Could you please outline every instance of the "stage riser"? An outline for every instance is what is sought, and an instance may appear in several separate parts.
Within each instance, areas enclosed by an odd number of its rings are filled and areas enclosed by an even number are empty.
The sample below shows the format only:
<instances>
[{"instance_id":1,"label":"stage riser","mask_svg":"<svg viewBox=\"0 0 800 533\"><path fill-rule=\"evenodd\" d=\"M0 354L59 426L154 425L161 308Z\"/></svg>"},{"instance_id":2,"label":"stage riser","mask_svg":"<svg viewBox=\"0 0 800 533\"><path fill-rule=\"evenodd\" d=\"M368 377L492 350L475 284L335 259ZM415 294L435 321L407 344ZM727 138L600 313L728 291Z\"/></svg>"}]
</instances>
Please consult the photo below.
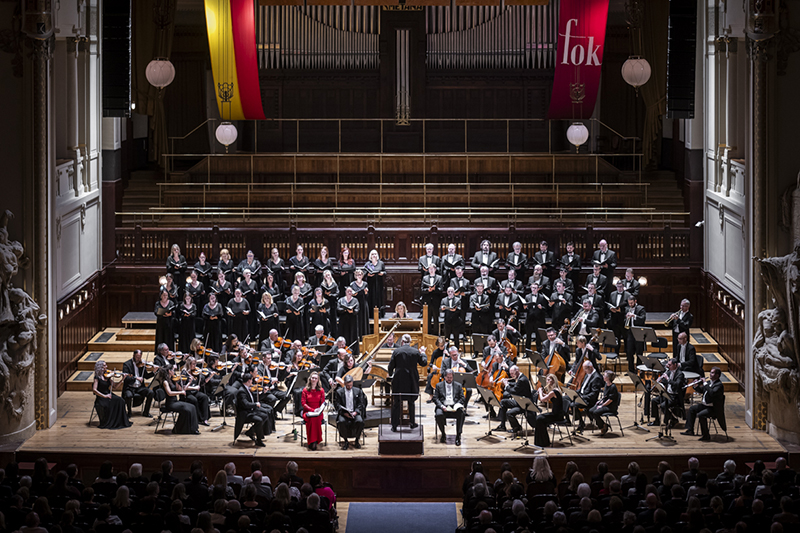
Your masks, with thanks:
<instances>
[{"instance_id":1,"label":"stage riser","mask_svg":"<svg viewBox=\"0 0 800 533\"><path fill-rule=\"evenodd\" d=\"M166 458L172 460L176 477L187 478L190 464L198 459L203 461L206 475L210 479L231 460L236 464L238 473L246 474L253 459L261 461L263 473L270 477L274 487L288 460L295 460L300 467L299 474L306 481L314 473L318 473L334 486L339 499L384 501L394 498L447 499L462 497L461 487L473 460L480 460L492 481L499 475L501 464L507 461L516 475L521 479L531 466L534 457L532 453L507 456L446 458L438 457L334 458L324 452L306 452L278 457L257 454L253 457L251 448L237 449L238 454L226 456L205 456L200 453L189 455L175 455L165 448L149 454L138 454L134 456L111 456L100 453L50 453L45 457L60 470L72 462L80 466L84 480L92 480L103 461L112 460L116 471L127 470L133 462L141 463L147 474L160 470L161 462ZM756 460L773 461L781 454L771 453L749 453L745 455L728 452L721 453L714 450L714 443L704 444L691 454L673 454L656 448L653 452L632 457L624 455L605 455L601 457L548 456L548 460L557 478L561 478L567 461L574 461L587 477L596 473L597 462L605 462L618 477L626 473L628 463L635 459L650 478L654 473L658 461L666 460L678 471L684 471L689 457L698 456L702 468L712 472L721 471L723 463L730 458L736 461L739 474L749 473L745 463ZM41 454L34 452L17 452L16 461L35 461ZM788 456L790 463L799 458Z\"/></svg>"}]
</instances>

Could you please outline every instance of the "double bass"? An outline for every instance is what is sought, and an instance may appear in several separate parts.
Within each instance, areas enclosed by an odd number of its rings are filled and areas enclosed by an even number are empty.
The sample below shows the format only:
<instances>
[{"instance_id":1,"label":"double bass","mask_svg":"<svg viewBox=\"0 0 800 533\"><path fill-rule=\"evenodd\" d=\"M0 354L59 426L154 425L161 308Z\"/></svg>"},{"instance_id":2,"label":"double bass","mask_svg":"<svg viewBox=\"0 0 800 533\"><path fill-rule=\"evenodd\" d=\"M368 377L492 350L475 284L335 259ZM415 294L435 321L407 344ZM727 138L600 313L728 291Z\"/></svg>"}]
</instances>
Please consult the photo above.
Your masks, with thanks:
<instances>
[{"instance_id":1,"label":"double bass","mask_svg":"<svg viewBox=\"0 0 800 533\"><path fill-rule=\"evenodd\" d=\"M548 368L547 371L542 370L539 374L541 376L545 376L553 373L557 378L560 381L566 371L566 361L554 350L552 355L548 356L543 359ZM561 327L556 336L557 340L561 338L562 333L567 330L570 324L570 320L565 318L565 324ZM541 380L538 380L536 387L538 390L541 386Z\"/></svg>"},{"instance_id":2,"label":"double bass","mask_svg":"<svg viewBox=\"0 0 800 533\"><path fill-rule=\"evenodd\" d=\"M576 391L580 388L586 373L583 367L583 364L586 359L586 350L585 348L580 358L575 363L577 370L568 383L569 388ZM591 339L586 345L596 342L603 329L597 328Z\"/></svg>"},{"instance_id":3,"label":"double bass","mask_svg":"<svg viewBox=\"0 0 800 533\"><path fill-rule=\"evenodd\" d=\"M476 379L477 385L491 391L498 401L502 400L504 386L503 385L503 380L509 377L505 370L500 365L502 362L502 354L498 349L487 357L488 361L483 363L484 369L480 371ZM490 368L494 363L498 363L498 369L492 373Z\"/></svg>"}]
</instances>

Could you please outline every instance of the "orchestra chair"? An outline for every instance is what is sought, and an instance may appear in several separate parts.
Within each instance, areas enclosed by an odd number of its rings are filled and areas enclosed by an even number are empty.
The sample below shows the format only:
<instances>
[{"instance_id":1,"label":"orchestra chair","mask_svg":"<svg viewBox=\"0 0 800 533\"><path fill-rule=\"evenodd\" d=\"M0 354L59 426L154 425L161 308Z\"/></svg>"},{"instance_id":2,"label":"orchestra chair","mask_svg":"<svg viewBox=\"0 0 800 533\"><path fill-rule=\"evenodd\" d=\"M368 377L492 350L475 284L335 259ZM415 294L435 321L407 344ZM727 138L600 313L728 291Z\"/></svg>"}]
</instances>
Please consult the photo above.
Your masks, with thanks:
<instances>
[{"instance_id":1,"label":"orchestra chair","mask_svg":"<svg viewBox=\"0 0 800 533\"><path fill-rule=\"evenodd\" d=\"M335 440L340 447L344 441L338 432L338 427L335 422L333 423L328 422L325 426L330 425L334 426L335 432ZM365 434L366 432L366 427L361 433L359 440L361 441L361 445L364 446L366 442ZM327 433L327 426L326 428L326 435Z\"/></svg>"},{"instance_id":2,"label":"orchestra chair","mask_svg":"<svg viewBox=\"0 0 800 533\"><path fill-rule=\"evenodd\" d=\"M610 418L612 417L616 419L618 423L621 435L624 436L624 431L618 413L605 413L601 415L603 417L605 424L609 427L609 431L612 431L613 426L610 422ZM593 424L592 434L596 429Z\"/></svg>"},{"instance_id":3,"label":"orchestra chair","mask_svg":"<svg viewBox=\"0 0 800 533\"><path fill-rule=\"evenodd\" d=\"M551 423L552 428L551 443L555 441L555 436L556 430L559 434L559 441L563 441L567 437L572 447L574 444L572 438L571 431L569 430L570 424L568 424L566 419L562 419L562 420ZM565 427L565 432L562 432L562 427ZM566 437L564 437L564 433L566 433Z\"/></svg>"},{"instance_id":4,"label":"orchestra chair","mask_svg":"<svg viewBox=\"0 0 800 533\"><path fill-rule=\"evenodd\" d=\"M731 440L727 432L727 424L725 416L725 399L724 394L722 398L722 403L721 416L709 415L706 419L712 424L709 426L714 428L715 434L719 434L719 429L722 429L725 435L726 441L727 442ZM696 421L695 424L697 428L696 434L700 434L699 427L699 417L696 417Z\"/></svg>"},{"instance_id":5,"label":"orchestra chair","mask_svg":"<svg viewBox=\"0 0 800 533\"><path fill-rule=\"evenodd\" d=\"M159 401L154 397L154 402L159 413L156 421L154 433L158 434L157 433L159 429L159 424L163 430L166 424L166 419L171 413L173 425L176 421L177 412L167 409L166 405L163 400Z\"/></svg>"},{"instance_id":6,"label":"orchestra chair","mask_svg":"<svg viewBox=\"0 0 800 533\"><path fill-rule=\"evenodd\" d=\"M300 425L300 440L301 448L304 444L305 440L305 434L304 429L306 424L304 418L300 417L299 421L295 423ZM327 446L327 431L328 423L323 423L324 439L324 445ZM321 414L320 416L325 416L325 414Z\"/></svg>"},{"instance_id":7,"label":"orchestra chair","mask_svg":"<svg viewBox=\"0 0 800 533\"><path fill-rule=\"evenodd\" d=\"M254 422L249 422L245 421L247 414L246 412L239 413L234 402L234 411L236 412L236 416L234 425L234 429L233 440L232 445L235 445L239 437L244 431L248 430L253 427Z\"/></svg>"}]
</instances>

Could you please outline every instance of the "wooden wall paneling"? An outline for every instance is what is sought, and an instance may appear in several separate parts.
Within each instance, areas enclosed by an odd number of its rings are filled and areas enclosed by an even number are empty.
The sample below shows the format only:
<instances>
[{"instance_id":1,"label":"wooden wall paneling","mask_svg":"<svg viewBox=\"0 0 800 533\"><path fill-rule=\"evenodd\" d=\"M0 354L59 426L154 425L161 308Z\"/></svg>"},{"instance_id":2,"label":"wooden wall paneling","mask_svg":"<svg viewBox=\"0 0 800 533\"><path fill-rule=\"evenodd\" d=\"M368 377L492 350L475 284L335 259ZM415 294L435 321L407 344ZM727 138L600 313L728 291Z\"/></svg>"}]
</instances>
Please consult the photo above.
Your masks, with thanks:
<instances>
[{"instance_id":1,"label":"wooden wall paneling","mask_svg":"<svg viewBox=\"0 0 800 533\"><path fill-rule=\"evenodd\" d=\"M745 337L745 327L743 315L744 303L727 291L715 277L706 271L701 272L704 288L704 297L700 325L705 329L719 342L720 352L728 361L731 372L740 384L744 383L746 373L753 370L746 367L746 350L750 349Z\"/></svg>"},{"instance_id":2,"label":"wooden wall paneling","mask_svg":"<svg viewBox=\"0 0 800 533\"><path fill-rule=\"evenodd\" d=\"M97 332L103 325L101 314L103 303L101 284L101 273L97 272L82 285L57 303L56 319L57 323L56 329L57 346L56 355L58 394L64 392L66 381L77 368L77 360L85 350L86 344Z\"/></svg>"}]
</instances>

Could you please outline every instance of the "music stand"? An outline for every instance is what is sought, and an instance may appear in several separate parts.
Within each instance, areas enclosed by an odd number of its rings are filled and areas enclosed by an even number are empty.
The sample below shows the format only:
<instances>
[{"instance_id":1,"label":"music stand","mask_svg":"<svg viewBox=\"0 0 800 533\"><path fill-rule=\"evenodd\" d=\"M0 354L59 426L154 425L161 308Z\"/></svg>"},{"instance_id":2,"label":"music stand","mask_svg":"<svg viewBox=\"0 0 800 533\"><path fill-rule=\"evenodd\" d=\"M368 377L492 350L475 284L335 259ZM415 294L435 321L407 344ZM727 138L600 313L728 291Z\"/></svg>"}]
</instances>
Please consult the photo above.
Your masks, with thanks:
<instances>
[{"instance_id":1,"label":"music stand","mask_svg":"<svg viewBox=\"0 0 800 533\"><path fill-rule=\"evenodd\" d=\"M654 329L649 327L638 327L634 326L630 328L636 342L642 342L644 343L657 341L658 337L656 334Z\"/></svg>"},{"instance_id":2,"label":"music stand","mask_svg":"<svg viewBox=\"0 0 800 533\"><path fill-rule=\"evenodd\" d=\"M613 331L606 329L602 329L598 337L598 341L599 345L604 346L616 346L618 343L615 335Z\"/></svg>"},{"instance_id":3,"label":"music stand","mask_svg":"<svg viewBox=\"0 0 800 533\"><path fill-rule=\"evenodd\" d=\"M223 416L223 421L217 426L210 431L215 432L227 426L226 419L226 408L225 387L229 382L233 374L230 372L224 376L223 376L217 388L214 392L214 395L221 395L222 400L221 405L221 409Z\"/></svg>"},{"instance_id":4,"label":"music stand","mask_svg":"<svg viewBox=\"0 0 800 533\"><path fill-rule=\"evenodd\" d=\"M514 452L528 448L534 449L534 453L544 452L543 448L539 446L530 444L528 437L528 430L529 426L528 421L528 411L532 412L536 414L540 413L541 411L530 398L520 396L512 395L512 397L523 410L524 414L526 431L525 432L525 439L521 446L519 446L513 450Z\"/></svg>"},{"instance_id":5,"label":"music stand","mask_svg":"<svg viewBox=\"0 0 800 533\"><path fill-rule=\"evenodd\" d=\"M572 408L573 425L576 418L576 413L578 408L586 408L588 407L584 400L580 396L577 391L573 390L566 386L561 386L560 388L562 392L570 401ZM588 441L589 439L581 434L578 434L577 431L573 430L572 435L577 438L581 438ZM563 435L560 440L564 439Z\"/></svg>"},{"instance_id":6,"label":"music stand","mask_svg":"<svg viewBox=\"0 0 800 533\"><path fill-rule=\"evenodd\" d=\"M537 333L540 342L544 342L547 338L547 333L546 329L542 328L538 328Z\"/></svg>"},{"instance_id":7,"label":"music stand","mask_svg":"<svg viewBox=\"0 0 800 533\"><path fill-rule=\"evenodd\" d=\"M665 411L669 408L669 404L670 396L665 387L659 381L655 381L650 391L651 395L662 398L666 402L658 404L660 410L662 404ZM666 420L666 411L662 414L662 422L659 428L659 432L656 436L646 439L646 441L656 440L665 440L674 443L675 439L671 436L671 432L668 428Z\"/></svg>"},{"instance_id":8,"label":"music stand","mask_svg":"<svg viewBox=\"0 0 800 533\"><path fill-rule=\"evenodd\" d=\"M320 360L319 367L323 370L336 354L331 353L329 354L325 353L320 355Z\"/></svg>"},{"instance_id":9,"label":"music stand","mask_svg":"<svg viewBox=\"0 0 800 533\"><path fill-rule=\"evenodd\" d=\"M530 352L529 358L532 364L540 369L541 371L548 372L550 367L545 363L541 353L533 351L534 352Z\"/></svg>"},{"instance_id":10,"label":"music stand","mask_svg":"<svg viewBox=\"0 0 800 533\"><path fill-rule=\"evenodd\" d=\"M488 335L481 334L477 334L473 333L472 335L473 353L478 355L482 355L487 342Z\"/></svg>"},{"instance_id":11,"label":"music stand","mask_svg":"<svg viewBox=\"0 0 800 533\"><path fill-rule=\"evenodd\" d=\"M631 380L634 385L635 389L634 417L634 421L632 425L626 427L625 429L633 428L642 430L646 432L650 432L649 429L641 425L637 421L638 393L639 388L646 392L646 389L644 385L636 372L628 371L627 374Z\"/></svg>"},{"instance_id":12,"label":"music stand","mask_svg":"<svg viewBox=\"0 0 800 533\"><path fill-rule=\"evenodd\" d=\"M487 414L487 424L488 430L484 436L475 438L478 441L488 437L494 437L502 439L506 439L506 436L494 435L491 426L492 421L490 416L491 408L494 407L499 411L501 407L499 402L491 390L479 386L476 388L486 404L490 408Z\"/></svg>"},{"instance_id":13,"label":"music stand","mask_svg":"<svg viewBox=\"0 0 800 533\"><path fill-rule=\"evenodd\" d=\"M473 389L477 388L476 376L474 374L466 372L454 372L453 375L454 381L460 383L463 388L469 389ZM464 408L466 413L467 405L465 405Z\"/></svg>"},{"instance_id":14,"label":"music stand","mask_svg":"<svg viewBox=\"0 0 800 533\"><path fill-rule=\"evenodd\" d=\"M665 369L662 362L660 357L655 357L651 355L640 355L639 357L643 365L647 366L651 371L660 373L664 371Z\"/></svg>"}]
</instances>

